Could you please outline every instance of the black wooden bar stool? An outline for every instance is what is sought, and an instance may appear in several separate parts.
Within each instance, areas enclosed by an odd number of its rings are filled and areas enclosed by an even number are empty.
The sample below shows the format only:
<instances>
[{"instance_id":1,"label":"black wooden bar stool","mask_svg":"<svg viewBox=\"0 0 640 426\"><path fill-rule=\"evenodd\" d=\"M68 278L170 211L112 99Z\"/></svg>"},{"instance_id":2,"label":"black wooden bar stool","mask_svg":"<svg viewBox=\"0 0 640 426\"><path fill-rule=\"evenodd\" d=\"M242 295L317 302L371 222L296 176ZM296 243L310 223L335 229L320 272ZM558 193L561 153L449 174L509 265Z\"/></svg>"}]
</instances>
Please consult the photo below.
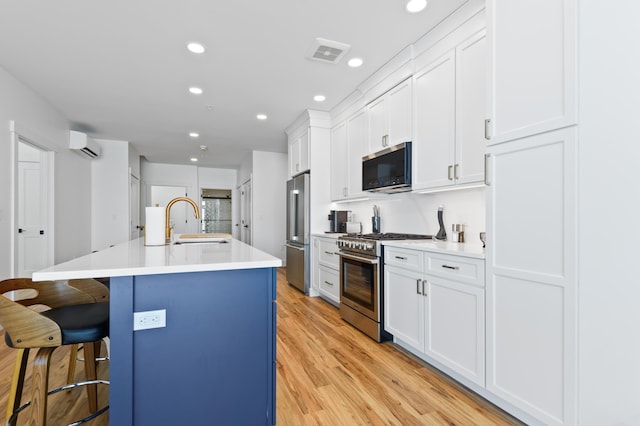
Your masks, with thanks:
<instances>
[{"instance_id":1,"label":"black wooden bar stool","mask_svg":"<svg viewBox=\"0 0 640 426\"><path fill-rule=\"evenodd\" d=\"M97 380L96 370L95 353L99 352L101 340L109 335L109 303L95 303L95 299L86 293L63 283L49 282L33 282L29 279L20 278L0 281L0 324L5 330L5 341L9 347L19 350L7 411L7 424L14 426L18 413L31 404L29 425L46 425L47 396L58 391L78 386L87 386L87 391L90 415L87 419L95 417L107 410L108 406L98 410L97 403L97 384L108 384L108 381ZM61 345L83 344L85 349L85 365L86 381L68 385L49 391L48 384L51 356L54 350ZM34 362L32 376L31 401L21 406L20 401L24 380L29 349L38 349ZM35 305L43 305L52 309L40 312L30 309ZM7 297L8 292L13 292L13 297Z\"/></svg>"}]
</instances>

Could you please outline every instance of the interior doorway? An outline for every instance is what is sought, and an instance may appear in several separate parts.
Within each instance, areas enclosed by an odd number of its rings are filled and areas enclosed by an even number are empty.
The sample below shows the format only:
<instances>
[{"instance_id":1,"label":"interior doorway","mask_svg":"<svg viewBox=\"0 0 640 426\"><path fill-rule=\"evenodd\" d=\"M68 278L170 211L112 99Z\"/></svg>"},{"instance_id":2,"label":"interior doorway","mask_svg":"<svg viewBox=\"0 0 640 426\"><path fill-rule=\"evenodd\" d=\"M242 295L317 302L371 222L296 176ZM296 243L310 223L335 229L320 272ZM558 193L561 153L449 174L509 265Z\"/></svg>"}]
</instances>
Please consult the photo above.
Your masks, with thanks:
<instances>
[{"instance_id":1,"label":"interior doorway","mask_svg":"<svg viewBox=\"0 0 640 426\"><path fill-rule=\"evenodd\" d=\"M18 277L30 277L34 272L52 265L53 259L52 218L53 205L52 166L52 153L45 150L36 145L24 136L14 131L13 135L16 152L15 181L14 215L15 237L13 248L12 275Z\"/></svg>"},{"instance_id":2,"label":"interior doorway","mask_svg":"<svg viewBox=\"0 0 640 426\"><path fill-rule=\"evenodd\" d=\"M238 188L240 193L240 240L248 245L252 245L252 182L250 178Z\"/></svg>"},{"instance_id":3,"label":"interior doorway","mask_svg":"<svg viewBox=\"0 0 640 426\"><path fill-rule=\"evenodd\" d=\"M202 223L201 230L204 233L223 233L232 234L232 191L230 190L201 188Z\"/></svg>"}]
</instances>

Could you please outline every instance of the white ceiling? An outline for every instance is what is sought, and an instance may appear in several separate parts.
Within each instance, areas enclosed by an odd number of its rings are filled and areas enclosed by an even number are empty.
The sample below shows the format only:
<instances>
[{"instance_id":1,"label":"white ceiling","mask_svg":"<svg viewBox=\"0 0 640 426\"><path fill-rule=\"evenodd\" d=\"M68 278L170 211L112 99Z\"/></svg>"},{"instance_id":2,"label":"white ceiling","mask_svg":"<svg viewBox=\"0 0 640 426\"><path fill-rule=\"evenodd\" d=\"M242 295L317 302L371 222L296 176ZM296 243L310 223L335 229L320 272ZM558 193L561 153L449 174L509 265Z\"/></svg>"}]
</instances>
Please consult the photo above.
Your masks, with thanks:
<instances>
[{"instance_id":1,"label":"white ceiling","mask_svg":"<svg viewBox=\"0 0 640 426\"><path fill-rule=\"evenodd\" d=\"M402 0L112 0L21 0L3 2L0 17L0 66L39 94L69 119L72 129L83 131L96 138L127 140L151 162L190 164L189 157L198 156L200 166L235 168L251 150L286 152L285 129L306 109L329 110L355 90L357 86L401 50L416 40L468 0L430 0L426 10L416 15L405 13ZM350 45L351 49L339 64L335 65L304 59L317 36ZM198 41L206 46L207 52L199 57L185 50L188 41ZM357 69L348 68L346 60L354 56L363 57L364 65ZM205 89L198 97L187 92L191 85ZM325 94L326 102L318 103L312 99L315 94ZM255 117L259 113L268 114L268 121L258 121ZM198 140L189 139L191 130L200 133ZM199 145L208 145L208 151L201 152Z\"/></svg>"}]
</instances>

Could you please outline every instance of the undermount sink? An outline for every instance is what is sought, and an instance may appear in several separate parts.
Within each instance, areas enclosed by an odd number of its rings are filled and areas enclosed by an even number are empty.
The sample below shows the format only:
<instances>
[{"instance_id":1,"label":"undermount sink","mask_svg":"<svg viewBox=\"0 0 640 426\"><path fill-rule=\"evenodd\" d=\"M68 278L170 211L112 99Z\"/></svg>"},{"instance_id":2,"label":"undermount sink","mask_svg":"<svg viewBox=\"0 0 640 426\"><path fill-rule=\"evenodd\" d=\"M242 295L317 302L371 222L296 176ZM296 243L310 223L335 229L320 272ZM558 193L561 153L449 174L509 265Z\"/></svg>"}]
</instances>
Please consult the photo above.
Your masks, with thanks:
<instances>
[{"instance_id":1,"label":"undermount sink","mask_svg":"<svg viewBox=\"0 0 640 426\"><path fill-rule=\"evenodd\" d=\"M180 234L174 239L173 244L215 243L226 243L232 238L230 234L220 233L203 233L201 234Z\"/></svg>"}]
</instances>

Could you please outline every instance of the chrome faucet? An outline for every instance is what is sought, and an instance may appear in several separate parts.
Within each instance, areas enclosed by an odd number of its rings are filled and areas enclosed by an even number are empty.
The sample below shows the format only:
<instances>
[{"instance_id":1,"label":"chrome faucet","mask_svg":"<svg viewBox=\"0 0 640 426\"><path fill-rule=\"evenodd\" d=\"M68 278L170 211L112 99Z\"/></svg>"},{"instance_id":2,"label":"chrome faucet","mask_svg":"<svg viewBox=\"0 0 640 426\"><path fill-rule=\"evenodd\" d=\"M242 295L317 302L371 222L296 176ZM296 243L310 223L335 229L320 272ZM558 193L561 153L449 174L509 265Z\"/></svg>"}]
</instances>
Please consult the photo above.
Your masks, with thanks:
<instances>
[{"instance_id":1,"label":"chrome faucet","mask_svg":"<svg viewBox=\"0 0 640 426\"><path fill-rule=\"evenodd\" d=\"M185 197L178 197L173 199L167 204L165 214L165 242L170 244L171 240L170 212L171 207L176 203L180 201L184 201L192 205L194 210L194 214L196 219L200 219L200 215L198 205L194 201L189 198Z\"/></svg>"}]
</instances>

